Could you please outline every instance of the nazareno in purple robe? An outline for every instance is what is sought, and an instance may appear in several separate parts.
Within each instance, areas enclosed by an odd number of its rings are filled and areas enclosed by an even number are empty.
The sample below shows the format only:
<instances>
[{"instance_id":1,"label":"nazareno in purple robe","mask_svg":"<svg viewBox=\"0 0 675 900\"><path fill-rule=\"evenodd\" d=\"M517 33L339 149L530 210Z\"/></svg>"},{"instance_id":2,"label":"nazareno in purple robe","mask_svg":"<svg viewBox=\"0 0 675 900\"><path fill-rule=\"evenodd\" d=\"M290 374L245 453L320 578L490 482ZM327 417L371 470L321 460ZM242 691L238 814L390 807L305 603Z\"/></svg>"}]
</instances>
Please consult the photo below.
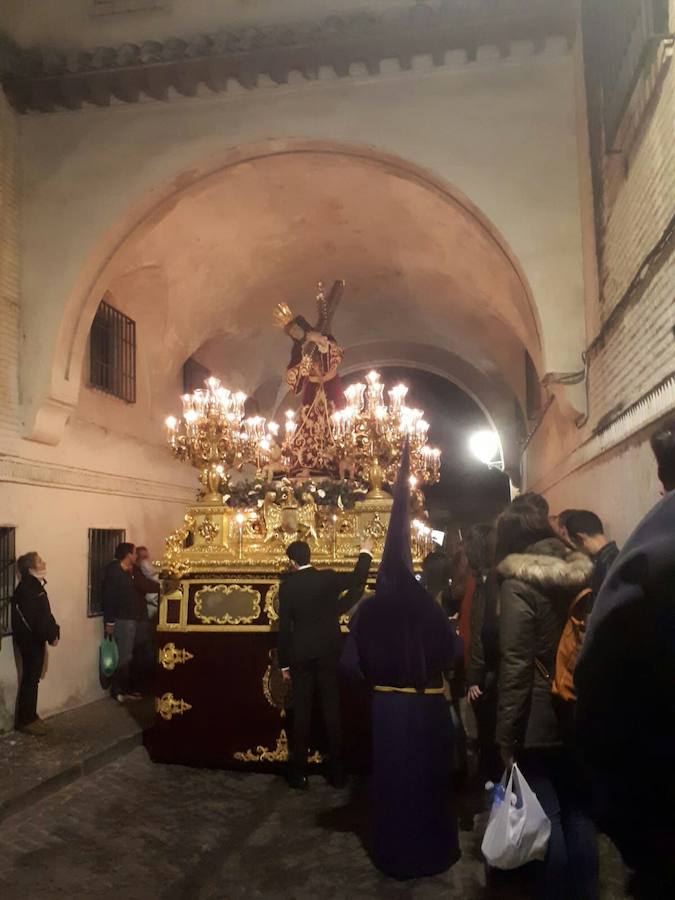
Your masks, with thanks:
<instances>
[{"instance_id":1,"label":"nazareno in purple robe","mask_svg":"<svg viewBox=\"0 0 675 900\"><path fill-rule=\"evenodd\" d=\"M451 777L452 771L453 731L448 702L442 694L424 694L424 688L441 686L443 674L461 652L461 642L442 609L415 578L410 547L409 497L409 453L406 446L395 488L392 513L374 594L362 603L352 620L342 663L347 672L361 675L373 686L416 688L416 693L373 690L372 715L373 760L372 791L372 859L382 872L399 879L429 876L445 871L460 858L457 819L453 806Z\"/></svg>"}]
</instances>

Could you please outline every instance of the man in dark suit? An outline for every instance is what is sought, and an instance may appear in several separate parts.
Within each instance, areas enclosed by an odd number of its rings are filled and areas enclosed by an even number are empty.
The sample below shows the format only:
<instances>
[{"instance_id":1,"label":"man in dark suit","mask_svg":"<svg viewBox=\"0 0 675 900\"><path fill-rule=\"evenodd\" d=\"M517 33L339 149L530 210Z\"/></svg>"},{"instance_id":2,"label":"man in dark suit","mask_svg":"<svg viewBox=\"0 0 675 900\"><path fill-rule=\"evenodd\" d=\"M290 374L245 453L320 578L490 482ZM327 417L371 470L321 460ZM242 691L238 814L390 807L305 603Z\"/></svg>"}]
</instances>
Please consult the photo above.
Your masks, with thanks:
<instances>
[{"instance_id":1,"label":"man in dark suit","mask_svg":"<svg viewBox=\"0 0 675 900\"><path fill-rule=\"evenodd\" d=\"M278 660L284 679L293 681L293 722L288 779L290 787L306 790L308 785L305 773L310 736L311 714L314 692L318 692L329 750L329 780L336 787L344 783L340 760L341 738L339 703L338 664L341 646L339 619L354 603L365 586L372 558L372 539L364 540L354 571L350 573L338 573L333 570L317 570L312 565L309 545L303 541L294 541L286 550L293 570L282 583L279 595L279 627Z\"/></svg>"}]
</instances>

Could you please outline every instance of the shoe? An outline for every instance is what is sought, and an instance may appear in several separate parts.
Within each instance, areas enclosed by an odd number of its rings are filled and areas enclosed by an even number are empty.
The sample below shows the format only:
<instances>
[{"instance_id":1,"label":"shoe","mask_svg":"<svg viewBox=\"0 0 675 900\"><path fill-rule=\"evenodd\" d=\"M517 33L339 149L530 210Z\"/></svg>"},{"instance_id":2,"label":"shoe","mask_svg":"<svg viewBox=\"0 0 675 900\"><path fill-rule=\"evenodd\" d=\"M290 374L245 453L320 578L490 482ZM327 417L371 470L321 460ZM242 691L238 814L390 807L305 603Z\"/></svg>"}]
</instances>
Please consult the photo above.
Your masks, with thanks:
<instances>
[{"instance_id":1,"label":"shoe","mask_svg":"<svg viewBox=\"0 0 675 900\"><path fill-rule=\"evenodd\" d=\"M31 722L18 728L20 732L36 736L43 736L49 733L49 728L43 721L38 718Z\"/></svg>"},{"instance_id":2,"label":"shoe","mask_svg":"<svg viewBox=\"0 0 675 900\"><path fill-rule=\"evenodd\" d=\"M307 777L304 775L296 773L291 773L286 776L287 783L292 789L304 791L309 790L309 783Z\"/></svg>"},{"instance_id":3,"label":"shoe","mask_svg":"<svg viewBox=\"0 0 675 900\"><path fill-rule=\"evenodd\" d=\"M137 692L132 692L126 695L125 695L127 700L134 701L139 701L143 699L143 695L141 693Z\"/></svg>"},{"instance_id":4,"label":"shoe","mask_svg":"<svg viewBox=\"0 0 675 900\"><path fill-rule=\"evenodd\" d=\"M113 699L117 701L118 703L123 704L126 702L126 695L119 693L121 694L113 695Z\"/></svg>"}]
</instances>

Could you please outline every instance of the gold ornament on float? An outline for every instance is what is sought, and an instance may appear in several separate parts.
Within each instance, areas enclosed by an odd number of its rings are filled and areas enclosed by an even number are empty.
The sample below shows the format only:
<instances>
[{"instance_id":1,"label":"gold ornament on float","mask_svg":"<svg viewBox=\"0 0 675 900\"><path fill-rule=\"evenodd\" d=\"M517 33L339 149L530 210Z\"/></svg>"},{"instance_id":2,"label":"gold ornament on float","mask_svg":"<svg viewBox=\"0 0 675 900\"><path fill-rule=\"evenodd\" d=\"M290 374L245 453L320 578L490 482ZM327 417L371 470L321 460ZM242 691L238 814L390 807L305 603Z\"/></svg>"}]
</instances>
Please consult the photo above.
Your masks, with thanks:
<instances>
[{"instance_id":1,"label":"gold ornament on float","mask_svg":"<svg viewBox=\"0 0 675 900\"><path fill-rule=\"evenodd\" d=\"M182 664L195 657L189 651L182 649L178 649L172 641L159 649L158 654L158 660L164 669L171 671L175 668L177 664Z\"/></svg>"},{"instance_id":2,"label":"gold ornament on float","mask_svg":"<svg viewBox=\"0 0 675 900\"><path fill-rule=\"evenodd\" d=\"M211 517L207 515L199 525L197 528L197 532L204 540L209 545L218 535L220 530L218 525L213 521Z\"/></svg>"},{"instance_id":3,"label":"gold ornament on float","mask_svg":"<svg viewBox=\"0 0 675 900\"><path fill-rule=\"evenodd\" d=\"M289 756L288 747L288 740L286 731L282 728L273 751L264 746L256 746L255 750L249 749L245 751L241 751L233 753L233 758L238 761L247 762L286 762ZM317 751L308 756L308 763L313 764L318 764L323 762L323 756Z\"/></svg>"},{"instance_id":4,"label":"gold ornament on float","mask_svg":"<svg viewBox=\"0 0 675 900\"><path fill-rule=\"evenodd\" d=\"M361 381L344 389L339 372L342 350L332 333L332 321L345 285L337 280L329 292L319 283L312 323L283 303L278 306L273 318L294 343L285 378L300 406L286 410L284 427L258 416L245 416L245 395L227 389L211 376L200 390L184 395L182 421L168 417L168 442L175 455L201 469L202 495L189 511L184 524L167 539L165 556L158 567L175 581L190 573L203 573L217 583L222 575L271 575L286 568L285 547L294 540L309 541L315 562L345 570L352 566L364 536L375 537L375 564L381 552L390 515L391 497L386 488L392 482L406 438L410 441L413 490L413 552L417 564L431 548L431 533L420 488L439 479L440 452L427 444L429 426L422 411L406 404L408 387L398 384L387 391L379 373L373 370ZM190 628L187 599L181 606L181 619L160 617L160 629L172 630ZM249 503L240 482L229 481L233 472L243 471L248 465L256 468ZM326 492L317 488L314 477L333 482L336 500L326 503ZM244 627L250 616L234 616ZM241 481L251 483L251 474L245 472ZM350 499L346 510L342 498Z\"/></svg>"},{"instance_id":5,"label":"gold ornament on float","mask_svg":"<svg viewBox=\"0 0 675 900\"><path fill-rule=\"evenodd\" d=\"M172 692L167 692L160 697L156 698L155 705L156 712L166 721L170 721L174 715L181 715L192 708L192 705L181 699L175 698Z\"/></svg>"},{"instance_id":6,"label":"gold ornament on float","mask_svg":"<svg viewBox=\"0 0 675 900\"><path fill-rule=\"evenodd\" d=\"M250 625L259 618L261 611L261 593L247 585L233 584L216 584L204 587L196 592L194 603L194 615L202 624L227 625ZM207 606L210 612L204 611Z\"/></svg>"}]
</instances>

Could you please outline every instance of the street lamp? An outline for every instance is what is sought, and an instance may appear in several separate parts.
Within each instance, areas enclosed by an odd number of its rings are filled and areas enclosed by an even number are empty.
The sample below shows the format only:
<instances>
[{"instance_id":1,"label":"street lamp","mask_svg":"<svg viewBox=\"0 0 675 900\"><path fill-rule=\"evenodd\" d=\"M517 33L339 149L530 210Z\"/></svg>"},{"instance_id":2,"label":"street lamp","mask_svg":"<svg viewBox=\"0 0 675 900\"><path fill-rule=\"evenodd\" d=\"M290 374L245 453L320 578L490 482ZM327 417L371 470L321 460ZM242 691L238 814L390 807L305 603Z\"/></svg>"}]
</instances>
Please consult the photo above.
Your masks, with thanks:
<instances>
[{"instance_id":1,"label":"street lamp","mask_svg":"<svg viewBox=\"0 0 675 900\"><path fill-rule=\"evenodd\" d=\"M498 435L495 431L485 429L473 433L469 439L469 449L474 457L489 468L504 472L504 462L500 440Z\"/></svg>"}]
</instances>

